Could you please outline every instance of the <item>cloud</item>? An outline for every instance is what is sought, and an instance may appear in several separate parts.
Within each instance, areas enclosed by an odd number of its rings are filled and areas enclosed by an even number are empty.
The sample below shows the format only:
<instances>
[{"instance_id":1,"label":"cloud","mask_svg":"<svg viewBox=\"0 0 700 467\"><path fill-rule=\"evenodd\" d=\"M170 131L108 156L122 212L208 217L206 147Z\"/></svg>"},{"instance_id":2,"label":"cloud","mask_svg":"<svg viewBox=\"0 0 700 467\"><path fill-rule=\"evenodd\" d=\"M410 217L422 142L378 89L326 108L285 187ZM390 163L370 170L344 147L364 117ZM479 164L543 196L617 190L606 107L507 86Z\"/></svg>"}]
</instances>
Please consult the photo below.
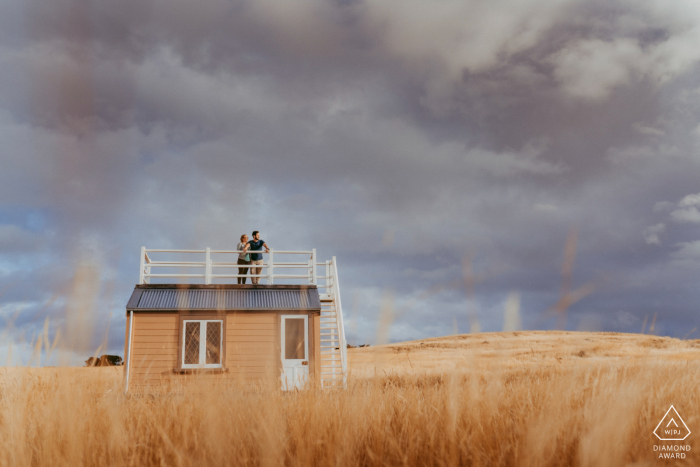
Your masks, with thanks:
<instances>
[{"instance_id":1,"label":"cloud","mask_svg":"<svg viewBox=\"0 0 700 467\"><path fill-rule=\"evenodd\" d=\"M696 207L692 206L675 210L670 213L670 217L674 222L683 223L700 223L700 213Z\"/></svg>"},{"instance_id":2,"label":"cloud","mask_svg":"<svg viewBox=\"0 0 700 467\"><path fill-rule=\"evenodd\" d=\"M653 244L660 245L661 243L659 237L660 234L664 233L666 229L663 223L658 224L646 227L643 233L644 239L647 244Z\"/></svg>"},{"instance_id":3,"label":"cloud","mask_svg":"<svg viewBox=\"0 0 700 467\"><path fill-rule=\"evenodd\" d=\"M557 0L543 0L529 3L526 7L516 1L498 5L487 2L465 2L450 0L437 5L417 0L407 2L393 0L382 2L372 2L367 5L363 19L368 28L380 40L379 44L384 53L401 64L424 83L425 91L424 103L433 111L439 114L453 110L455 105L449 102L462 86L465 74L477 74L487 72L501 65L514 55L531 49L565 11L568 2ZM509 9L509 15L502 15L503 8Z\"/></svg>"},{"instance_id":4,"label":"cloud","mask_svg":"<svg viewBox=\"0 0 700 467\"><path fill-rule=\"evenodd\" d=\"M663 130L637 122L632 126L635 130L642 134L652 136L660 136L666 134Z\"/></svg>"},{"instance_id":5,"label":"cloud","mask_svg":"<svg viewBox=\"0 0 700 467\"><path fill-rule=\"evenodd\" d=\"M689 242L682 242L676 245L678 248L672 255L673 258L679 260L700 260L700 240Z\"/></svg>"},{"instance_id":6,"label":"cloud","mask_svg":"<svg viewBox=\"0 0 700 467\"><path fill-rule=\"evenodd\" d=\"M684 197L678 204L678 208L671 212L670 215L671 220L678 223L700 223L700 212L696 206L700 206L700 194L691 194Z\"/></svg>"},{"instance_id":7,"label":"cloud","mask_svg":"<svg viewBox=\"0 0 700 467\"><path fill-rule=\"evenodd\" d=\"M562 86L563 90L574 97L595 100L604 99L614 87L629 83L631 74L644 55L636 41L625 39L619 39L612 42L607 42L600 40L587 40L578 42L556 53L551 59L554 66L554 75Z\"/></svg>"},{"instance_id":8,"label":"cloud","mask_svg":"<svg viewBox=\"0 0 700 467\"><path fill-rule=\"evenodd\" d=\"M684 197L678 204L678 206L682 208L694 206L700 206L700 193L696 194L691 194Z\"/></svg>"},{"instance_id":9,"label":"cloud","mask_svg":"<svg viewBox=\"0 0 700 467\"><path fill-rule=\"evenodd\" d=\"M603 329L619 329L638 314L664 303L681 329L692 319L695 284L668 264L669 255L683 251L699 205L688 194L697 191L697 139L692 132L700 116L697 99L700 11L691 3L557 1L514 2L387 0L374 2L303 0L285 6L273 1L126 1L84 7L67 0L44 2L0 3L0 234L0 290L9 287L3 301L43 303L57 296L51 311L64 311L70 302L72 275L88 251L99 256L102 284L113 281L113 305L102 294L95 300L97 337L111 310L116 314L110 330L115 353L123 336L123 305L135 282L139 247L192 248L232 246L240 234L258 228L275 248L317 249L322 257L338 256L344 293L364 297L354 317L358 342L371 339L382 290L395 289L397 303L463 277L462 259L469 256L479 278L474 297L484 330L499 330L503 301L512 289L520 292L524 325L543 326L535 317L558 299L562 253L571 226L580 229L574 281L592 280L604 271L614 277L609 291L594 294L572 307L571 313L598 317ZM454 317L461 329L468 329L464 288L451 288L424 301L392 331L393 339L428 337L428 333L451 332ZM17 324L30 332L34 325L29 319Z\"/></svg>"}]
</instances>

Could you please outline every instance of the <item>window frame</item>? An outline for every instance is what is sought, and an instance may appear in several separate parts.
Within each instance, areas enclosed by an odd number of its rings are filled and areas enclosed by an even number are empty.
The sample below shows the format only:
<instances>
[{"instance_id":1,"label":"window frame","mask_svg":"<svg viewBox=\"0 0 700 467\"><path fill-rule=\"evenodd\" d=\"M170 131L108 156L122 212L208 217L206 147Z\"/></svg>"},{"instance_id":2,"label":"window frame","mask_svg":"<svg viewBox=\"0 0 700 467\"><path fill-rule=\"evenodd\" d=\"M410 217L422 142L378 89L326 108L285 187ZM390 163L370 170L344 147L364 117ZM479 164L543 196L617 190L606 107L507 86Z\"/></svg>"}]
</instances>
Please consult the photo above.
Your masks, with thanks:
<instances>
[{"instance_id":1,"label":"window frame","mask_svg":"<svg viewBox=\"0 0 700 467\"><path fill-rule=\"evenodd\" d=\"M197 316L181 316L179 355L179 369L224 369L225 341L225 318L222 316L211 317ZM200 323L200 363L203 359L205 363L189 364L185 364L185 338L186 324L189 322L196 322ZM220 362L215 364L206 364L206 330L208 322L216 322L221 323L220 344L219 342L220 356Z\"/></svg>"}]
</instances>

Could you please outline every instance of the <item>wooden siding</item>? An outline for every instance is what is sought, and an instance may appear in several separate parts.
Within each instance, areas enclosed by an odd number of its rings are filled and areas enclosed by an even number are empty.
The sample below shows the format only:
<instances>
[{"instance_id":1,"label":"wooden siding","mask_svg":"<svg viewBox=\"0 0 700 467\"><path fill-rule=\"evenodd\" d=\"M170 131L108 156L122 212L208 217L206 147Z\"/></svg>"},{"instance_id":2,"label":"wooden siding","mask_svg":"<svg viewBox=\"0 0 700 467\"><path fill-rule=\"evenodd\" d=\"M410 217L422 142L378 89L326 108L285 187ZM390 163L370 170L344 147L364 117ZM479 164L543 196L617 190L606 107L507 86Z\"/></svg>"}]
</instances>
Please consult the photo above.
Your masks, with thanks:
<instances>
[{"instance_id":1,"label":"wooden siding","mask_svg":"<svg viewBox=\"0 0 700 467\"><path fill-rule=\"evenodd\" d=\"M178 367L178 352L180 348L182 314L178 312L165 313L159 312L135 312L132 339L132 349L129 390L136 392L146 391L170 390L190 380L209 381L232 379L246 384L278 379L281 372L280 319L281 314L309 315L309 367L311 380L320 374L320 316L312 313L296 312L283 313L272 311L267 313L263 312L228 312L225 319L224 373L189 375L176 374L172 371ZM128 343L128 318L125 349ZM196 316L187 316L183 319L196 319Z\"/></svg>"},{"instance_id":2,"label":"wooden siding","mask_svg":"<svg viewBox=\"0 0 700 467\"><path fill-rule=\"evenodd\" d=\"M274 377L279 374L279 317L278 313L231 313L227 314L226 331L226 366L231 377L244 380L261 380Z\"/></svg>"},{"instance_id":3,"label":"wooden siding","mask_svg":"<svg viewBox=\"0 0 700 467\"><path fill-rule=\"evenodd\" d=\"M177 356L179 340L179 313L135 313L132 340L132 354L130 384L131 388L137 389L142 386L152 386L168 380L173 376L173 370L177 364Z\"/></svg>"}]
</instances>

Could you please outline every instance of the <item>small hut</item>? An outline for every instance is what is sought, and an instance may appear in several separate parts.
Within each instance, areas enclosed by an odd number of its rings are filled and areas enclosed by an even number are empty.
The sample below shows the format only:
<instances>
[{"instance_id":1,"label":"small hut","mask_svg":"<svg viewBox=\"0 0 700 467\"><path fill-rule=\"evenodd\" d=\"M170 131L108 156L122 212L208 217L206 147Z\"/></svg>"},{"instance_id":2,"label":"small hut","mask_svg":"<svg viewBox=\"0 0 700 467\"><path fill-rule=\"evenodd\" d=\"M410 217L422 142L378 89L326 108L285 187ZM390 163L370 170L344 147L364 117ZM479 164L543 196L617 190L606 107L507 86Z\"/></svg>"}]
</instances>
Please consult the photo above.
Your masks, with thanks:
<instances>
[{"instance_id":1,"label":"small hut","mask_svg":"<svg viewBox=\"0 0 700 467\"><path fill-rule=\"evenodd\" d=\"M225 283L250 274L238 274L237 265L230 261L212 261L217 256L222 257L239 252L218 250L149 250L142 248L140 279L126 306L127 317L125 341L125 391L150 392L187 381L187 375L216 380L233 378L242 383L256 383L279 378L281 389L304 389L314 382L325 388L346 386L346 348L335 259L317 264L314 250L307 252L269 252L259 277L268 283L257 285ZM166 254L178 256L204 253L203 261L155 260L152 256ZM308 255L308 261L272 261L284 255ZM186 283L155 283L150 281L172 278ZM317 275L320 268L325 275Z\"/></svg>"}]
</instances>

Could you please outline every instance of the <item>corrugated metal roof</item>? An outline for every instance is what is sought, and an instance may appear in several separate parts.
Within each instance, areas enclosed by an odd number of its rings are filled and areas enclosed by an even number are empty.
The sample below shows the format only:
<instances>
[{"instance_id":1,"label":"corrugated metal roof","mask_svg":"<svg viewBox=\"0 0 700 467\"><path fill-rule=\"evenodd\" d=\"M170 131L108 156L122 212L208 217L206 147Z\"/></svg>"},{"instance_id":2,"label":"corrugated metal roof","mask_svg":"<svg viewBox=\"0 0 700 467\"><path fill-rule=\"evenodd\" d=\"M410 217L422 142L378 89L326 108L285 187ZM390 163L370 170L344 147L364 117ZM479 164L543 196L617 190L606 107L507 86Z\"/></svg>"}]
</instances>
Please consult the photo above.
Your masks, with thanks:
<instances>
[{"instance_id":1,"label":"corrugated metal roof","mask_svg":"<svg viewBox=\"0 0 700 467\"><path fill-rule=\"evenodd\" d=\"M137 287L126 309L137 311L142 310L228 310L247 309L320 310L320 303L317 288L281 289L197 289L167 288L141 288Z\"/></svg>"}]
</instances>

